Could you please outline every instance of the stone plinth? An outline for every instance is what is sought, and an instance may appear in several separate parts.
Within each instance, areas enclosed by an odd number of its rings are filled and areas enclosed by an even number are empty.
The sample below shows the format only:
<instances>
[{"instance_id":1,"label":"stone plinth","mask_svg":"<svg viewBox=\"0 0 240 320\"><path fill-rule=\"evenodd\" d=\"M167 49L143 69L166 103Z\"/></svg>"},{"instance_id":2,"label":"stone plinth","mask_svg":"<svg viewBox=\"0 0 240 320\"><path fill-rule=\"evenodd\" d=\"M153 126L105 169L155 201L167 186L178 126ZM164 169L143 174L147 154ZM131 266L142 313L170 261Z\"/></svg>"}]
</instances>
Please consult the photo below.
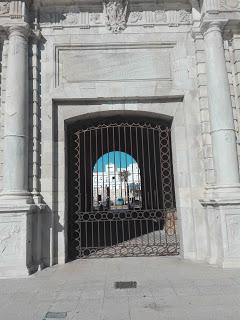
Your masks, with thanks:
<instances>
[{"instance_id":1,"label":"stone plinth","mask_svg":"<svg viewBox=\"0 0 240 320\"><path fill-rule=\"evenodd\" d=\"M37 270L38 266L37 265L35 256L37 253L34 246L36 234L37 208L34 206L25 206L16 208L6 207L1 207L0 210L0 278L6 278L25 277Z\"/></svg>"},{"instance_id":2,"label":"stone plinth","mask_svg":"<svg viewBox=\"0 0 240 320\"><path fill-rule=\"evenodd\" d=\"M207 217L209 244L209 256L207 260L211 264L216 264L225 268L239 268L240 266L240 200L236 201L230 200L212 201L207 202L203 203L206 211Z\"/></svg>"}]
</instances>

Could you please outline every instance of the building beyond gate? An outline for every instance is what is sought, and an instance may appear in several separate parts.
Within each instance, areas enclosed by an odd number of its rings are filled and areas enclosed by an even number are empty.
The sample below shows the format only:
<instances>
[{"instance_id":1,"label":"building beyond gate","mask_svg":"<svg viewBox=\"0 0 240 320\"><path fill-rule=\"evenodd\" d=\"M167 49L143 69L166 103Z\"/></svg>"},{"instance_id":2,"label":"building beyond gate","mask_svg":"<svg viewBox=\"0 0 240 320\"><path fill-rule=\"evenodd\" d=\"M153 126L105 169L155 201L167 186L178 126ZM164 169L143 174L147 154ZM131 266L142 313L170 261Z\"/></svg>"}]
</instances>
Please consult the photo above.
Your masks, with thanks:
<instances>
[{"instance_id":1,"label":"building beyond gate","mask_svg":"<svg viewBox=\"0 0 240 320\"><path fill-rule=\"evenodd\" d=\"M1 73L0 188L0 277L22 277L43 268L78 258L180 254L183 258L215 264L225 267L240 267L240 234L239 133L240 109L239 104L240 28L240 1L221 0L147 0L32 0L12 1L0 1ZM122 162L122 153L128 160ZM99 170L100 160L103 164Z\"/></svg>"}]
</instances>

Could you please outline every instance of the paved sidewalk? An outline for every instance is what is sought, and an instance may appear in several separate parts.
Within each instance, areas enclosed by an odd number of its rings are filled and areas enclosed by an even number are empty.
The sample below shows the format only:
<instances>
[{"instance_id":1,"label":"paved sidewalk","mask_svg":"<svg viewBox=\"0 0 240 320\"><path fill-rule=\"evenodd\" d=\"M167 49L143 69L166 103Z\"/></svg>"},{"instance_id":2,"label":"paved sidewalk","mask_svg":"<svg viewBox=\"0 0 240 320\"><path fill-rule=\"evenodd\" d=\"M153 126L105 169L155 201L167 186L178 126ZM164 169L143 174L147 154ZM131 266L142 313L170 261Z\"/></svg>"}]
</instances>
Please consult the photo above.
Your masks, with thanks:
<instances>
[{"instance_id":1,"label":"paved sidewalk","mask_svg":"<svg viewBox=\"0 0 240 320\"><path fill-rule=\"evenodd\" d=\"M137 258L103 259L76 261L65 265L47 269L27 279L13 280L0 280L0 320L43 320L48 312L66 312L68 316L64 319L79 320L175 320L189 320L219 320L223 319L240 320L240 270L223 270L203 264L196 264L173 257L167 258L150 257L148 258ZM113 284L117 281L137 281L137 289L115 289ZM54 318L49 318L54 319L61 314L56 314Z\"/></svg>"}]
</instances>

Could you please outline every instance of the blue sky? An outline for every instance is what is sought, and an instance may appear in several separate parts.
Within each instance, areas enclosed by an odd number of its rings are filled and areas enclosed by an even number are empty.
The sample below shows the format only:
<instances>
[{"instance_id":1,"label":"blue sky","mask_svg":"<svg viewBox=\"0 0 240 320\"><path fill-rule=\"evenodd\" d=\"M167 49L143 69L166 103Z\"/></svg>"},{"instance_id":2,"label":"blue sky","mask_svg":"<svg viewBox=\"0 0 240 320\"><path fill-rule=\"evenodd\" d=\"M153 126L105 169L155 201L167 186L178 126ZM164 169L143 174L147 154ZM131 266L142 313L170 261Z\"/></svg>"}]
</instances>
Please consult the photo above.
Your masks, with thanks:
<instances>
[{"instance_id":1,"label":"blue sky","mask_svg":"<svg viewBox=\"0 0 240 320\"><path fill-rule=\"evenodd\" d=\"M94 172L103 172L107 164L110 163L114 164L115 162L116 167L120 169L120 165L122 169L124 169L133 163L136 163L135 159L130 155L124 152L116 151L114 152L110 152L105 154L101 157L98 160L94 167ZM115 157L114 155L115 153Z\"/></svg>"}]
</instances>

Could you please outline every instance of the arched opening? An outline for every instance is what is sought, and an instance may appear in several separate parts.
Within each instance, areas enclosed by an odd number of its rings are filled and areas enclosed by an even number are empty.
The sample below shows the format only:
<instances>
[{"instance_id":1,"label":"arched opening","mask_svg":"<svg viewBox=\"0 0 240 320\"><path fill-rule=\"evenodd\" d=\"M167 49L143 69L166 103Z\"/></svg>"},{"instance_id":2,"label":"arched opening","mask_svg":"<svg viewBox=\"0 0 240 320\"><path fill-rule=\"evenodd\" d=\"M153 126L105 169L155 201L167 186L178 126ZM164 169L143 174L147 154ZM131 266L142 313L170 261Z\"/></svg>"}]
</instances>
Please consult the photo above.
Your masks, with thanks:
<instances>
[{"instance_id":1,"label":"arched opening","mask_svg":"<svg viewBox=\"0 0 240 320\"><path fill-rule=\"evenodd\" d=\"M171 137L170 122L159 123L154 120L150 121L125 119L119 119L115 118L96 123L75 123L68 132L68 148L69 168L68 172L69 232L69 259L93 257L136 256L178 254L179 245L175 225L175 202L171 147Z\"/></svg>"},{"instance_id":2,"label":"arched opening","mask_svg":"<svg viewBox=\"0 0 240 320\"><path fill-rule=\"evenodd\" d=\"M101 211L105 210L132 209L142 209L141 175L139 166L135 159L127 153L119 151L112 151L101 156L96 162L93 169L93 181L92 185L93 191L93 209Z\"/></svg>"}]
</instances>

